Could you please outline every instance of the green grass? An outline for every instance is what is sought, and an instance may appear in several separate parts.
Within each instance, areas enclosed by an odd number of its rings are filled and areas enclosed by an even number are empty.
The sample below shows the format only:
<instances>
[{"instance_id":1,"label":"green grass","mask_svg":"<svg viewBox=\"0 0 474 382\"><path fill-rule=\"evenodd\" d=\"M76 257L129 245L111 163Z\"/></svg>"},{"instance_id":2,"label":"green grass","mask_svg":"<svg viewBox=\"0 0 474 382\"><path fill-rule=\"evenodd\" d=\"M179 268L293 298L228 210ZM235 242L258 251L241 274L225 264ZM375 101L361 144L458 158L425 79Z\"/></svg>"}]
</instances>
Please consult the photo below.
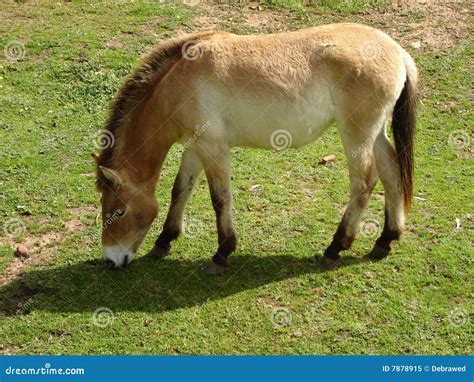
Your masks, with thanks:
<instances>
[{"instance_id":1,"label":"green grass","mask_svg":"<svg viewBox=\"0 0 474 382\"><path fill-rule=\"evenodd\" d=\"M216 240L215 223L205 180L202 176L186 213L190 233L176 243L172 256L160 262L142 256L161 229L181 148L174 147L166 162L157 195L163 208L138 256L129 268L117 271L105 270L100 261L100 227L95 224L94 205L98 212L99 196L94 190L93 163L89 155L94 151L94 134L105 122L108 101L142 54L160 37L173 35L176 29L193 30L203 9L170 3L165 5L127 2L116 6L79 2L43 2L39 5L8 3L1 6L10 16L2 21L1 47L16 39L25 43L25 58L13 63L2 56L0 88L1 212L2 225L16 218L27 228L17 241L23 241L53 232L64 232L64 240L45 264L27 267L25 273L0 288L0 348L4 353L103 354L167 353L396 354L472 354L471 330L472 300L472 145L450 139L454 135L472 137L472 46L457 46L442 52L424 50L414 51L422 79L419 127L416 143L416 196L405 234L389 258L376 263L363 260L376 238L369 234L361 235L346 256L345 266L325 273L308 260L323 251L332 237L348 198L347 170L339 138L334 127L314 145L281 153L236 148L233 153L233 182L236 226L241 243L232 258L232 269L222 277L206 278L199 269L214 254ZM383 198L373 195L364 220L383 222ZM13 262L12 241L4 236L0 250L0 271ZM104 328L94 324L93 313L103 306L112 310L113 318ZM291 20L291 28L332 21L328 16ZM335 153L338 161L325 166L317 164L322 156ZM290 325L275 325L271 312L280 312L276 321L291 317ZM63 222L80 221L74 231L66 233ZM275 12L291 2L273 2ZM461 219L461 229L455 232L456 218ZM321 1L328 7L335 2Z\"/></svg>"}]
</instances>

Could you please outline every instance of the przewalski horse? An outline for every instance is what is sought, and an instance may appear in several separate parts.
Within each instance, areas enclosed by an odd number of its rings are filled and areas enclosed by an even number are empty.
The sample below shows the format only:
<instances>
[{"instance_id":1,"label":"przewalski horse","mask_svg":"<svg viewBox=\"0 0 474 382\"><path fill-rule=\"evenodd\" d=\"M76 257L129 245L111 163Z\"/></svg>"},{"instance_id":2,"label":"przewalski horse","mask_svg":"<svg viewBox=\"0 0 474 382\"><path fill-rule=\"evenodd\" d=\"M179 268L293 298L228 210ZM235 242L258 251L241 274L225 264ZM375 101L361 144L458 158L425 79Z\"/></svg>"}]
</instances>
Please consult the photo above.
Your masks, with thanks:
<instances>
[{"instance_id":1,"label":"przewalski horse","mask_svg":"<svg viewBox=\"0 0 474 382\"><path fill-rule=\"evenodd\" d=\"M240 146L273 149L304 146L318 138L333 122L337 123L347 158L350 180L350 201L331 243L325 251L320 263L323 268L334 268L340 261L339 252L351 248L362 214L378 176L382 181L385 192L385 225L370 254L375 259L389 255L391 242L398 239L404 226L404 214L411 204L413 168L413 138L415 126L415 95L417 71L411 56L386 34L370 27L354 24L334 24L289 33L243 36L220 32L194 34L164 42L153 49L124 84L112 105L105 132L114 143L105 147L97 158L97 185L101 193L103 223L102 240L104 258L113 266L120 267L132 261L139 246L158 212L155 189L165 157L173 143L182 142L185 148L172 192L172 200L162 231L150 253L158 258L166 256L182 231L184 209L200 172L204 168L217 218L218 248L212 260L205 268L206 274L218 274L228 269L228 257L236 248L237 240L231 215L230 148ZM395 150L387 137L386 125L392 117Z\"/></svg>"}]
</instances>

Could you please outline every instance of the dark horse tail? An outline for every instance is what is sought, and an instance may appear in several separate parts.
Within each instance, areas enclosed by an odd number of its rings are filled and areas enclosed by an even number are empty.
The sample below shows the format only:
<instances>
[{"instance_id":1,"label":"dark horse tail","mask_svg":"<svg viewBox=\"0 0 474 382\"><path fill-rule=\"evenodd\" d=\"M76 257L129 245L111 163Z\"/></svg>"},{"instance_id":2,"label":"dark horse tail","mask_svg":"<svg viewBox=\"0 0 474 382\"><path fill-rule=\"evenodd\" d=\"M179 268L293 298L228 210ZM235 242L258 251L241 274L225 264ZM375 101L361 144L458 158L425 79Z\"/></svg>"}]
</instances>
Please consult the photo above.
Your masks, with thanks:
<instances>
[{"instance_id":1,"label":"dark horse tail","mask_svg":"<svg viewBox=\"0 0 474 382\"><path fill-rule=\"evenodd\" d=\"M407 68L407 75L404 87L395 105L392 117L392 127L397 157L401 179L401 186L404 206L406 211L410 210L411 206L413 191L414 163L413 150L415 129L416 125L416 81L417 79L416 68L411 58L408 56L409 60L405 64Z\"/></svg>"}]
</instances>

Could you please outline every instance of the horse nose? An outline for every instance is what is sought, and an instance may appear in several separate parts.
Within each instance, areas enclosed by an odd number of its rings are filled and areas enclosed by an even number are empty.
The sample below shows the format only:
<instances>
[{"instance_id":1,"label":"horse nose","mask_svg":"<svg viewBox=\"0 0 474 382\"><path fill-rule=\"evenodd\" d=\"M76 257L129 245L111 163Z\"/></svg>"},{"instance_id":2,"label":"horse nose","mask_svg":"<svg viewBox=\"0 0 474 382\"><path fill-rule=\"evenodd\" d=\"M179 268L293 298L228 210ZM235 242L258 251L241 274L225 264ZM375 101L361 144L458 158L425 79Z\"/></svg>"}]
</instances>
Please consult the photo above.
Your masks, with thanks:
<instances>
[{"instance_id":1,"label":"horse nose","mask_svg":"<svg viewBox=\"0 0 474 382\"><path fill-rule=\"evenodd\" d=\"M112 260L108 259L105 261L106 267L111 268L115 268L115 266L116 266L114 261Z\"/></svg>"},{"instance_id":2,"label":"horse nose","mask_svg":"<svg viewBox=\"0 0 474 382\"><path fill-rule=\"evenodd\" d=\"M131 263L134 258L135 253L126 247L121 245L117 245L115 246L104 246L103 251L103 256L108 267L111 268L117 268L124 267Z\"/></svg>"},{"instance_id":3,"label":"horse nose","mask_svg":"<svg viewBox=\"0 0 474 382\"><path fill-rule=\"evenodd\" d=\"M125 255L124 260L122 266L124 267L128 265L129 263L129 256L127 255Z\"/></svg>"}]
</instances>

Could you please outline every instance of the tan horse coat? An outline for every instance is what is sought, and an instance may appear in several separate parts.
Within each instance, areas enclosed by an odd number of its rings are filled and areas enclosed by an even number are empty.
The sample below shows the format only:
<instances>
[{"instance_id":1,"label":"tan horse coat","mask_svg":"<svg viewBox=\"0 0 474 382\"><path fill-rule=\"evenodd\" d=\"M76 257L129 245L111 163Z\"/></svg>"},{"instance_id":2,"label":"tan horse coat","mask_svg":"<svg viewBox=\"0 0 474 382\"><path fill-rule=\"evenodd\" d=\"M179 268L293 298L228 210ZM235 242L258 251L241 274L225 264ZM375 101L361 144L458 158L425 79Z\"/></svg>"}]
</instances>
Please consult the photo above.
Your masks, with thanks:
<instances>
[{"instance_id":1,"label":"tan horse coat","mask_svg":"<svg viewBox=\"0 0 474 382\"><path fill-rule=\"evenodd\" d=\"M235 250L237 240L231 217L230 164L229 148L236 146L255 147L279 150L311 143L322 134L331 123L337 123L347 157L351 183L351 199L338 230L322 261L323 266L332 267L338 264L340 251L349 248L353 240L363 211L377 178L381 178L385 189L386 205L385 227L371 254L377 258L386 256L390 250L390 242L399 237L404 225L404 207L409 208L412 190L414 114L417 73L413 60L399 45L383 32L359 24L334 24L295 32L256 36L239 36L227 33L213 32L192 35L166 42L153 50L124 85L113 105L106 129L114 138L114 145L103 150L98 160L98 185L103 194L103 212L110 215L119 207L128 212L103 230L104 256L116 266L130 262L157 212L154 190L166 154L173 143L181 142L185 147L181 166L173 189L172 202L162 233L151 252L159 258L169 253L172 241L181 234L184 208L200 170L205 169L217 218L218 250L206 271L212 275L228 268L228 254ZM387 138L385 127L392 116L396 151Z\"/></svg>"}]
</instances>

